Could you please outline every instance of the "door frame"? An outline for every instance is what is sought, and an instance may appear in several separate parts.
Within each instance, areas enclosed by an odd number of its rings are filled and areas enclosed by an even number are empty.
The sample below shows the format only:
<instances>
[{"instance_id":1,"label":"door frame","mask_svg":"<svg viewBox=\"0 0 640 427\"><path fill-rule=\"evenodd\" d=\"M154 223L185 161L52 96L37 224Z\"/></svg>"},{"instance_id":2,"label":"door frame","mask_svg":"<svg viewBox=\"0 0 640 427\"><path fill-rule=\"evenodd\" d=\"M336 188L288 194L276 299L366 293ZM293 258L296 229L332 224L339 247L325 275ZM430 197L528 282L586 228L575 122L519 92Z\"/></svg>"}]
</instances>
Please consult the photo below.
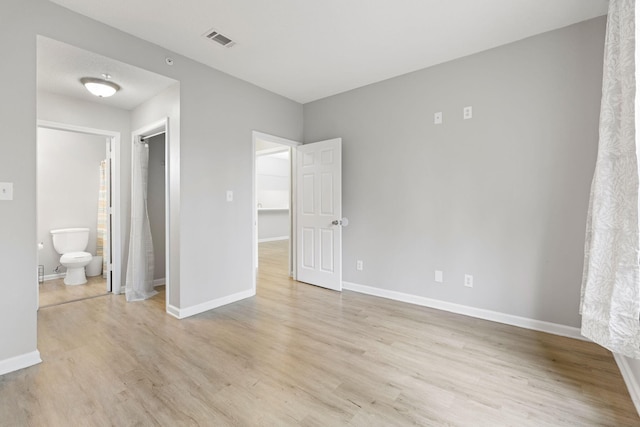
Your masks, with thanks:
<instances>
[{"instance_id":1,"label":"door frame","mask_svg":"<svg viewBox=\"0 0 640 427\"><path fill-rule=\"evenodd\" d=\"M258 214L256 184L256 147L257 139L290 147L290 161L291 165L290 178L290 204L289 208L290 216L289 263L289 274L295 281L297 264L296 253L296 226L297 222L296 213L296 208L297 204L295 195L297 190L296 179L297 165L296 167L297 152L296 147L303 145L302 142L291 140L273 135L256 131L252 131L251 161L252 167L252 225L253 229L252 236L252 264L253 268L252 283L252 290L254 295L256 291L258 260Z\"/></svg>"},{"instance_id":2,"label":"door frame","mask_svg":"<svg viewBox=\"0 0 640 427\"><path fill-rule=\"evenodd\" d=\"M132 159L135 146L135 142L143 138L149 138L157 135L163 133L165 134L165 311L171 314L169 297L170 293L171 249L170 218L170 147L169 117L165 117L157 121L151 123L133 131L131 147L132 151ZM133 170L134 166L132 161L131 170L132 177L134 172Z\"/></svg>"},{"instance_id":3,"label":"door frame","mask_svg":"<svg viewBox=\"0 0 640 427\"><path fill-rule=\"evenodd\" d=\"M109 238L109 245L110 251L107 251L107 265L110 270L111 283L107 283L107 290L114 293L121 288L122 268L121 221L120 202L120 185L121 181L120 170L120 156L121 136L120 132L106 130L43 120L37 120L37 127L42 128L72 132L105 137L110 145L110 156L111 170L109 174L109 205L111 208L111 220Z\"/></svg>"}]
</instances>

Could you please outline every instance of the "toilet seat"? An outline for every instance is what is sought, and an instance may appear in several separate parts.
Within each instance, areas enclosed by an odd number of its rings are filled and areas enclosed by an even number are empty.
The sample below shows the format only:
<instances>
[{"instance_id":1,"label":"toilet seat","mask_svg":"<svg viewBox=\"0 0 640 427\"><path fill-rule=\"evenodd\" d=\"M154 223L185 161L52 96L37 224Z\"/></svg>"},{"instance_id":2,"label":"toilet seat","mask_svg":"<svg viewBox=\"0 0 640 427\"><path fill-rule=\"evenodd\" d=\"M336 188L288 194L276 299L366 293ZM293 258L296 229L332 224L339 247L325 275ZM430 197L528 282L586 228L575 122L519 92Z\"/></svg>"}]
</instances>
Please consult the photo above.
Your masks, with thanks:
<instances>
[{"instance_id":1,"label":"toilet seat","mask_svg":"<svg viewBox=\"0 0 640 427\"><path fill-rule=\"evenodd\" d=\"M92 257L91 253L85 252L70 252L61 256L60 263L64 265L69 264L87 263L91 261Z\"/></svg>"}]
</instances>

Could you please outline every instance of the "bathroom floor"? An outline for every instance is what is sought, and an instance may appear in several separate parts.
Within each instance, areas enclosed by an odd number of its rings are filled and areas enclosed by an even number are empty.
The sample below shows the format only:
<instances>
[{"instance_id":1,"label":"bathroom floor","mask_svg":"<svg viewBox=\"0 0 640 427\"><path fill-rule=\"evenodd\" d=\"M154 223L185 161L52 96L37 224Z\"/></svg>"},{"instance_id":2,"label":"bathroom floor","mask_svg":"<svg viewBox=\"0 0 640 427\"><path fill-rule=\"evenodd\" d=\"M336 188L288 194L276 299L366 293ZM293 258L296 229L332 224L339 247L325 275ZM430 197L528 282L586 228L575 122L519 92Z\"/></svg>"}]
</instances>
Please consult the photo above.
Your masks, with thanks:
<instances>
[{"instance_id":1,"label":"bathroom floor","mask_svg":"<svg viewBox=\"0 0 640 427\"><path fill-rule=\"evenodd\" d=\"M88 281L85 285L67 286L63 283L64 278L46 281L39 285L39 306L40 308L64 303L93 297L107 294L106 287L106 280L101 276L87 277Z\"/></svg>"}]
</instances>

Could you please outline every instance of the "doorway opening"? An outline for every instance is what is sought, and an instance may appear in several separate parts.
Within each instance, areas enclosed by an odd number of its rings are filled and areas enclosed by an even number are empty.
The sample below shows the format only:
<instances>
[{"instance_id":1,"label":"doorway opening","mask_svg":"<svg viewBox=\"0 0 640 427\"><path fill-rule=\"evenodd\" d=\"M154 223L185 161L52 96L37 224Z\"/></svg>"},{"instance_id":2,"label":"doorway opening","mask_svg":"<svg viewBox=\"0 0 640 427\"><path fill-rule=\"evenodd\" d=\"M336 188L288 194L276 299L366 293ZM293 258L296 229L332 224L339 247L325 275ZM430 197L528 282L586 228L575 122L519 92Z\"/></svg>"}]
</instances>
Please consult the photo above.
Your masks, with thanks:
<instances>
[{"instance_id":1,"label":"doorway opening","mask_svg":"<svg viewBox=\"0 0 640 427\"><path fill-rule=\"evenodd\" d=\"M253 213L254 235L254 293L256 288L256 278L257 270L263 263L272 272L279 276L295 278L295 260L293 255L295 251L295 231L293 210L295 206L295 188L294 171L295 147L302 144L298 142L254 131L253 136L253 184L254 206Z\"/></svg>"},{"instance_id":2,"label":"doorway opening","mask_svg":"<svg viewBox=\"0 0 640 427\"><path fill-rule=\"evenodd\" d=\"M121 264L113 261L120 259L119 172L118 155L120 147L120 133L111 131L38 120L37 163L37 209L38 263L39 276L38 285L38 307L50 306L107 294L120 284ZM82 286L68 286L64 284L65 269L60 262L61 255L54 248L51 229L85 228L89 230L89 239L85 251L93 256L87 267L87 283Z\"/></svg>"},{"instance_id":3,"label":"doorway opening","mask_svg":"<svg viewBox=\"0 0 640 427\"><path fill-rule=\"evenodd\" d=\"M170 279L170 217L169 213L170 199L169 149L170 145L169 138L169 117L163 119L143 127L133 132L132 136L133 142L132 151L136 142L141 142L148 145L149 153L148 159L146 201L153 246L153 255L154 266L152 282L155 289L165 296L165 311L169 311Z\"/></svg>"}]
</instances>

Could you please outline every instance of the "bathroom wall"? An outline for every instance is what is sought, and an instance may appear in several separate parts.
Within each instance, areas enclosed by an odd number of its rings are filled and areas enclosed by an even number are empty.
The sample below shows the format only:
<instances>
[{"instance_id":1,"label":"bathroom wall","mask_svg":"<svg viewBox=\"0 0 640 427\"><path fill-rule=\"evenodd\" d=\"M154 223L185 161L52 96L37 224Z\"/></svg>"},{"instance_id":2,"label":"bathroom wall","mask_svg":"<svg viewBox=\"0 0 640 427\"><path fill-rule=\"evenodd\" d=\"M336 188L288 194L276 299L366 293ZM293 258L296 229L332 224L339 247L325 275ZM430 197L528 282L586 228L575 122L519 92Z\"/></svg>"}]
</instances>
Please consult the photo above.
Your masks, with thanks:
<instances>
[{"instance_id":1,"label":"bathroom wall","mask_svg":"<svg viewBox=\"0 0 640 427\"><path fill-rule=\"evenodd\" d=\"M56 130L39 128L37 134L37 202L38 206L37 221L37 239L44 244L44 248L38 252L38 264L44 265L44 276L55 274L54 270L59 263L59 255L53 247L50 230L59 228L86 227L90 229L89 245L86 250L95 255L100 162L106 157L106 137Z\"/></svg>"},{"instance_id":2,"label":"bathroom wall","mask_svg":"<svg viewBox=\"0 0 640 427\"><path fill-rule=\"evenodd\" d=\"M154 280L165 279L166 269L165 242L165 187L165 139L164 134L148 139L149 151L148 183L147 194L147 204L153 243L154 253Z\"/></svg>"},{"instance_id":3,"label":"bathroom wall","mask_svg":"<svg viewBox=\"0 0 640 427\"><path fill-rule=\"evenodd\" d=\"M258 241L266 241L284 239L289 238L290 228L289 208L290 200L290 163L288 152L281 152L256 156L256 195L258 206Z\"/></svg>"},{"instance_id":4,"label":"bathroom wall","mask_svg":"<svg viewBox=\"0 0 640 427\"><path fill-rule=\"evenodd\" d=\"M121 197L120 206L121 231L120 235L121 245L121 278L123 284L126 272L126 263L128 251L129 214L131 157L131 112L123 109L111 107L66 96L42 91L37 91L37 119L65 124L117 132L121 134L120 149L120 155L118 159L120 163L120 193Z\"/></svg>"}]
</instances>

